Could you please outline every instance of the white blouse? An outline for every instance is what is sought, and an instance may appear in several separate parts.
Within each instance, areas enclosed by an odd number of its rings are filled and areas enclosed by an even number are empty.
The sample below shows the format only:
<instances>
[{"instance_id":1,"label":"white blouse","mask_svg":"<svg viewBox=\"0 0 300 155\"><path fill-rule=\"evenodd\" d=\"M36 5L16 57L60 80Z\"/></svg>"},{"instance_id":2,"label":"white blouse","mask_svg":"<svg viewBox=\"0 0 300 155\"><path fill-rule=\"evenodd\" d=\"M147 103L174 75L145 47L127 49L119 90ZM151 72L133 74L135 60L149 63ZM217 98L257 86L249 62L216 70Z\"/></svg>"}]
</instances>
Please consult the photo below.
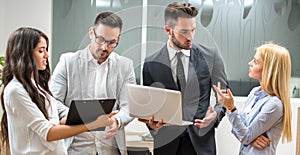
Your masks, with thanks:
<instances>
[{"instance_id":1,"label":"white blouse","mask_svg":"<svg viewBox=\"0 0 300 155\"><path fill-rule=\"evenodd\" d=\"M8 126L8 133L10 149L12 155L28 154L33 155L67 155L63 140L48 142L46 139L49 131L52 126L59 124L59 114L66 113L68 109L62 106L51 96L50 99L51 104L46 103L46 109L49 116L49 120L47 120L43 114L39 109L36 104L32 101L29 95L20 82L14 77L5 88L4 91L4 103L7 114Z\"/></svg>"}]
</instances>

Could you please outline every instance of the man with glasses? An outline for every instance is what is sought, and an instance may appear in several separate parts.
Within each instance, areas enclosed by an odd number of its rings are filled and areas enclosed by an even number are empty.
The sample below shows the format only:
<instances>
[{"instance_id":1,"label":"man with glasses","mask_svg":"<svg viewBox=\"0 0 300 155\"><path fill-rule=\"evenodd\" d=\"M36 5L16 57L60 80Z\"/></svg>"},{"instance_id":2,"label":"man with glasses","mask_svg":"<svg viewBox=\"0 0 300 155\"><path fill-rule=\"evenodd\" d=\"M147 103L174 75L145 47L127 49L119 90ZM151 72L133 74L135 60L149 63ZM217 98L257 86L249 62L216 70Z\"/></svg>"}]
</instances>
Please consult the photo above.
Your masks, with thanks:
<instances>
[{"instance_id":1,"label":"man with glasses","mask_svg":"<svg viewBox=\"0 0 300 155\"><path fill-rule=\"evenodd\" d=\"M117 53L113 52L119 41L122 27L122 19L117 15L111 12L104 12L99 14L96 18L93 26L89 28L89 32L90 44L84 49L73 52L62 54L58 63L55 68L51 79L50 88L54 97L69 107L71 100L105 98L113 98L117 99L114 109L119 111L114 117L114 122L111 126L107 127L105 131L93 131L80 134L65 141L68 148L68 154L73 155L106 155L127 154L126 152L124 126L129 123L133 118L129 116L128 109L128 104L125 95L125 85L128 83L135 83L135 77L133 63L130 59L120 56Z\"/></svg>"},{"instance_id":2,"label":"man with glasses","mask_svg":"<svg viewBox=\"0 0 300 155\"><path fill-rule=\"evenodd\" d=\"M195 122L194 124L186 126L165 125L162 119L155 123L153 116L148 120L138 119L148 125L154 138L154 155L216 155L215 137L214 136L215 132L214 128L218 126L219 123L225 114L225 110L220 103L216 103L214 107L210 106L210 97L212 85L221 82L221 85L225 87L228 85L223 62L221 57L217 50L198 44L193 44L193 40L196 28L196 17L198 13L198 9L190 4L186 3L175 2L168 5L165 11L165 30L168 36L168 40L165 46L159 51L151 55L146 58L143 67L143 84L148 86L163 87L167 89L178 90L182 92L182 106L183 120Z\"/></svg>"}]
</instances>

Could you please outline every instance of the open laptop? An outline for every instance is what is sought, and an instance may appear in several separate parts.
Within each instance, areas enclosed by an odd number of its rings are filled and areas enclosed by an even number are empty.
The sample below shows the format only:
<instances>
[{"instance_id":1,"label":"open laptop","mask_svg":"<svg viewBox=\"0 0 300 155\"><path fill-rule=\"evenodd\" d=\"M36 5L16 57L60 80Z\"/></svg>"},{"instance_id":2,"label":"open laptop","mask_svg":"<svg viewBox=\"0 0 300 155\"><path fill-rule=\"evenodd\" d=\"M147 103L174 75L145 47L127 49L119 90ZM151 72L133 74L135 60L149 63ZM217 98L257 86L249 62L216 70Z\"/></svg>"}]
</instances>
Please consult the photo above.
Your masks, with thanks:
<instances>
[{"instance_id":1,"label":"open laptop","mask_svg":"<svg viewBox=\"0 0 300 155\"><path fill-rule=\"evenodd\" d=\"M116 100L114 99L97 99L93 100L72 100L71 103L67 117L66 124L67 125L72 125L85 124L93 121L97 119L98 116L111 113L112 110L114 106ZM105 130L105 127L101 127L94 130Z\"/></svg>"},{"instance_id":2,"label":"open laptop","mask_svg":"<svg viewBox=\"0 0 300 155\"><path fill-rule=\"evenodd\" d=\"M127 84L127 95L129 106L129 110L130 116L144 119L148 119L152 116L154 116L154 121L158 121L162 118L165 123L168 123L174 125L178 125L180 126L193 124L193 122L185 121L182 120L182 105L181 92L173 90L144 86L139 85Z\"/></svg>"}]
</instances>

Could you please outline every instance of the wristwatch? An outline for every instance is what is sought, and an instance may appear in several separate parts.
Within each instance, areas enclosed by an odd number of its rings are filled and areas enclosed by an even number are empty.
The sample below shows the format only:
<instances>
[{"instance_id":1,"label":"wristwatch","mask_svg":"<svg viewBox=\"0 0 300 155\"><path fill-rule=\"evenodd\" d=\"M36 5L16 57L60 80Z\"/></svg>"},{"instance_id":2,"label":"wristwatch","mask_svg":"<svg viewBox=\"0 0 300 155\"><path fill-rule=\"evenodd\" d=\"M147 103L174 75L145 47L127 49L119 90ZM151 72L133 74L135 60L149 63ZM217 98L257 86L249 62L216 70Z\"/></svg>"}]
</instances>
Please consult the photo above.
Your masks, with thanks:
<instances>
[{"instance_id":1,"label":"wristwatch","mask_svg":"<svg viewBox=\"0 0 300 155\"><path fill-rule=\"evenodd\" d=\"M237 108L235 107L232 109L228 111L231 112L231 113L237 110Z\"/></svg>"}]
</instances>

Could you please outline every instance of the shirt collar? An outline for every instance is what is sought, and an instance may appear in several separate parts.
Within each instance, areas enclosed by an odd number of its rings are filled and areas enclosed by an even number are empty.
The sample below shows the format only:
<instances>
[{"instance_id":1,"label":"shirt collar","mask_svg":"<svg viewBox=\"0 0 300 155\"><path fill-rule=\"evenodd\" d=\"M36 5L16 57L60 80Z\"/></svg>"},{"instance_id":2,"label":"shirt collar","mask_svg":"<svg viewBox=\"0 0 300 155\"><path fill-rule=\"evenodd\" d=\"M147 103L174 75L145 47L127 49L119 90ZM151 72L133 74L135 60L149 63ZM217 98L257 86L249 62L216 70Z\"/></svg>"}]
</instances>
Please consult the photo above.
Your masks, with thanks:
<instances>
[{"instance_id":1,"label":"shirt collar","mask_svg":"<svg viewBox=\"0 0 300 155\"><path fill-rule=\"evenodd\" d=\"M269 95L265 93L261 88L261 86L259 86L259 88L254 92L254 96L261 98L268 96Z\"/></svg>"},{"instance_id":2,"label":"shirt collar","mask_svg":"<svg viewBox=\"0 0 300 155\"><path fill-rule=\"evenodd\" d=\"M180 49L182 50L177 50L171 47L169 41L170 43L170 39L167 44L167 49L169 53L169 59L171 60L175 57L176 53L181 51L184 55L189 57L190 55L190 50Z\"/></svg>"}]
</instances>

